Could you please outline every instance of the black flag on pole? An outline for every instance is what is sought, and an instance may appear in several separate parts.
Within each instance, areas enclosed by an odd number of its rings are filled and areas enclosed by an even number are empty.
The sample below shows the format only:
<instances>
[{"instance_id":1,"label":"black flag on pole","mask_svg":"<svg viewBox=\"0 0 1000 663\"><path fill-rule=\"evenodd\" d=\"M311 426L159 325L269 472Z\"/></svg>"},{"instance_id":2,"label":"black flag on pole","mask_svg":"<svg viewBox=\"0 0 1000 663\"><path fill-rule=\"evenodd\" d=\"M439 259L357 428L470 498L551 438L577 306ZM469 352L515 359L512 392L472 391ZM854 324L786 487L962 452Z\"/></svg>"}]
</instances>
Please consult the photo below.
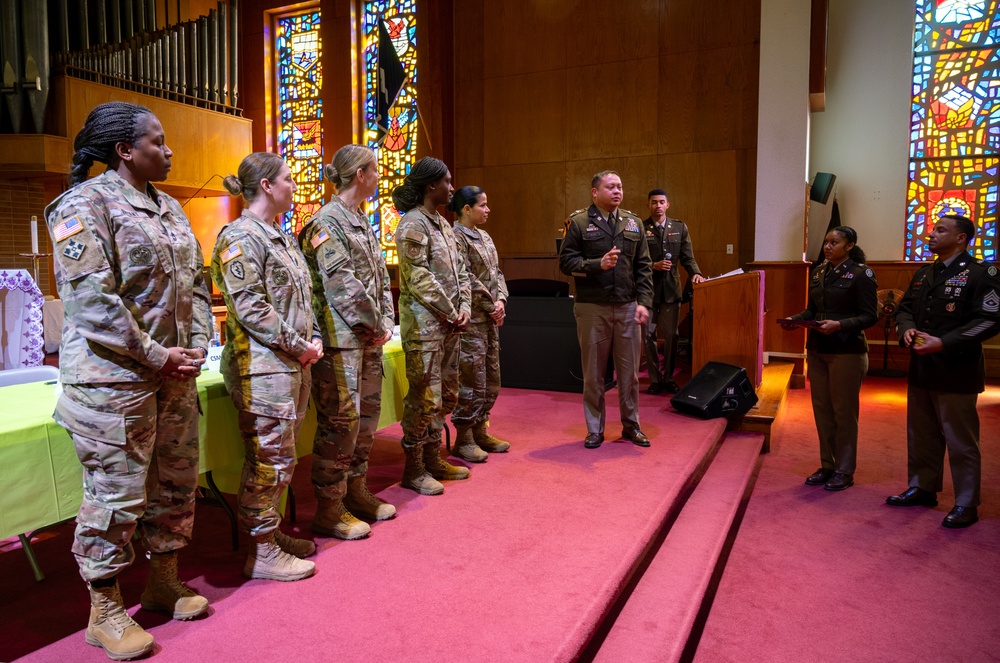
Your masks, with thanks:
<instances>
[{"instance_id":1,"label":"black flag on pole","mask_svg":"<svg viewBox=\"0 0 1000 663\"><path fill-rule=\"evenodd\" d=\"M381 16L378 21L379 37L379 49L377 67L376 123L378 127L378 134L377 141L380 145L389 130L389 110L395 101L397 96L407 77Z\"/></svg>"}]
</instances>

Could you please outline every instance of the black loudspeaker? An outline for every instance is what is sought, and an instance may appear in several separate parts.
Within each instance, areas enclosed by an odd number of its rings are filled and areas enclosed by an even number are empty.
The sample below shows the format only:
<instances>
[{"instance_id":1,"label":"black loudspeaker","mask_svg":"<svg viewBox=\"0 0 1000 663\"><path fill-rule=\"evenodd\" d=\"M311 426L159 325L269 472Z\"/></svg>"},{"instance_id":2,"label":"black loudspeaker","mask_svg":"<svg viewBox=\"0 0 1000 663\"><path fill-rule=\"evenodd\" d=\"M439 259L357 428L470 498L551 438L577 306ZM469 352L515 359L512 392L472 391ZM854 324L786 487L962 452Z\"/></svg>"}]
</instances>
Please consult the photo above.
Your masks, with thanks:
<instances>
[{"instance_id":1,"label":"black loudspeaker","mask_svg":"<svg viewBox=\"0 0 1000 663\"><path fill-rule=\"evenodd\" d=\"M671 400L672 407L679 412L690 414L703 418L729 417L744 414L758 402L758 398L744 368L719 362L708 362Z\"/></svg>"},{"instance_id":2,"label":"black loudspeaker","mask_svg":"<svg viewBox=\"0 0 1000 663\"><path fill-rule=\"evenodd\" d=\"M833 190L836 179L834 174L822 172L817 172L810 190L810 200L826 205Z\"/></svg>"}]
</instances>

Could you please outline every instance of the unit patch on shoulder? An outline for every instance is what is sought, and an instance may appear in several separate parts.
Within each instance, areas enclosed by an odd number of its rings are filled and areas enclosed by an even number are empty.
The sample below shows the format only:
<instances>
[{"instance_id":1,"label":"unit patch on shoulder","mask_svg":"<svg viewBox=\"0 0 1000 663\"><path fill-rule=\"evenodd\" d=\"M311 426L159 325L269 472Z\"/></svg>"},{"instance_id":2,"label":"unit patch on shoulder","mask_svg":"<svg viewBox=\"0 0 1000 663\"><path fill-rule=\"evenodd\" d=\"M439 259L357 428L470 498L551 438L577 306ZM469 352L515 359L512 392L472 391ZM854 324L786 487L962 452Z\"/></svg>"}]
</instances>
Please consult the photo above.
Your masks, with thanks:
<instances>
[{"instance_id":1,"label":"unit patch on shoulder","mask_svg":"<svg viewBox=\"0 0 1000 663\"><path fill-rule=\"evenodd\" d=\"M316 248L329 239L329 234L324 228L310 240L311 247Z\"/></svg>"},{"instance_id":2,"label":"unit patch on shoulder","mask_svg":"<svg viewBox=\"0 0 1000 663\"><path fill-rule=\"evenodd\" d=\"M987 273L992 277L996 277L998 273L998 269L995 265L991 265L987 270Z\"/></svg>"},{"instance_id":3,"label":"unit patch on shoulder","mask_svg":"<svg viewBox=\"0 0 1000 663\"><path fill-rule=\"evenodd\" d=\"M246 277L244 265L243 265L242 261L235 261L230 267L230 273L236 278L242 280Z\"/></svg>"},{"instance_id":4,"label":"unit patch on shoulder","mask_svg":"<svg viewBox=\"0 0 1000 663\"><path fill-rule=\"evenodd\" d=\"M242 251L238 243L234 243L220 254L220 261L223 266L232 260L242 255Z\"/></svg>"},{"instance_id":5,"label":"unit patch on shoulder","mask_svg":"<svg viewBox=\"0 0 1000 663\"><path fill-rule=\"evenodd\" d=\"M874 278L874 273L872 269L871 268L867 268L865 272L866 276L870 278Z\"/></svg>"},{"instance_id":6,"label":"unit patch on shoulder","mask_svg":"<svg viewBox=\"0 0 1000 663\"><path fill-rule=\"evenodd\" d=\"M982 309L987 312L996 313L1000 310L1000 297L996 290L992 290L982 298Z\"/></svg>"},{"instance_id":7,"label":"unit patch on shoulder","mask_svg":"<svg viewBox=\"0 0 1000 663\"><path fill-rule=\"evenodd\" d=\"M74 239L71 239L66 245L63 251L63 255L74 260L80 260L86 248L85 244Z\"/></svg>"}]
</instances>

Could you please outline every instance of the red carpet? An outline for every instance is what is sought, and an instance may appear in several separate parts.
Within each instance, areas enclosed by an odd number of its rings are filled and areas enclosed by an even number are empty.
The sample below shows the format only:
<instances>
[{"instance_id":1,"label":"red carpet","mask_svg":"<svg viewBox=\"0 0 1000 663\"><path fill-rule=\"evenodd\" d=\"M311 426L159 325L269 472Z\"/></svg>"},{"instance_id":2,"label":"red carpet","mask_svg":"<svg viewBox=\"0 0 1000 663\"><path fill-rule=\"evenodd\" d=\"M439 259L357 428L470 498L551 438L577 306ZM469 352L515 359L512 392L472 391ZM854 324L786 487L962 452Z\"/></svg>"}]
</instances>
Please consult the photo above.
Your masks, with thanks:
<instances>
[{"instance_id":1,"label":"red carpet","mask_svg":"<svg viewBox=\"0 0 1000 663\"><path fill-rule=\"evenodd\" d=\"M381 494L400 509L396 520L376 524L371 539L353 543L321 538L317 577L291 584L244 580L239 576L244 552L232 553L218 509L200 507L195 544L182 556L182 578L213 601L210 616L182 624L139 610L136 618L157 637L156 661L395 661L571 661L586 643L658 529L675 497L717 442L725 422L692 420L669 411L666 398L642 395L643 429L654 440L651 449L641 449L628 442L607 442L599 450L585 450L580 395L505 389L495 412L496 434L513 442L512 450L474 468L472 480L448 484L443 497L424 497L393 485ZM104 652L82 643L87 611L86 591L68 552L72 528L64 526L36 546L49 580L36 586L20 550L0 555L0 574L15 581L4 597L0 660L23 656L24 661L104 661ZM372 472L374 485L400 475L399 430L393 427L380 434ZM295 474L300 526L307 529L315 503L308 482L308 463L302 463ZM141 561L121 579L127 604L136 606L146 572ZM612 438L620 429L609 425Z\"/></svg>"},{"instance_id":2,"label":"red carpet","mask_svg":"<svg viewBox=\"0 0 1000 663\"><path fill-rule=\"evenodd\" d=\"M773 452L766 456L717 593L694 660L698 663L837 661L879 662L948 661L975 663L1000 660L1000 388L994 384L979 399L983 461L983 492L979 523L966 530L948 530L939 524L954 502L948 469L938 508L892 508L883 499L906 488L905 380L869 378L863 386L857 485L839 494L803 485L804 478L820 466L808 390L790 390L783 417L772 439Z\"/></svg>"}]
</instances>

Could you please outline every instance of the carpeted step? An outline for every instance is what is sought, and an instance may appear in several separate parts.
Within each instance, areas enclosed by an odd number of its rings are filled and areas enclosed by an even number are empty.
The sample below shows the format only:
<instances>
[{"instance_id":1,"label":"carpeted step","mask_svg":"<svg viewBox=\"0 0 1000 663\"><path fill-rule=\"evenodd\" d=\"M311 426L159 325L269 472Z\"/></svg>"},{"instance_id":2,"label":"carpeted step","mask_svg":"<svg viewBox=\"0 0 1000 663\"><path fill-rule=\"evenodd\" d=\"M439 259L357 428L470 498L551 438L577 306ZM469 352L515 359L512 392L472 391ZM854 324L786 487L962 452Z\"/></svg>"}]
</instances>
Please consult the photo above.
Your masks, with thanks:
<instances>
[{"instance_id":1,"label":"carpeted step","mask_svg":"<svg viewBox=\"0 0 1000 663\"><path fill-rule=\"evenodd\" d=\"M738 433L726 435L715 457L632 592L596 654L594 661L614 663L621 661L678 661L684 650L750 478L753 474L763 442L761 434Z\"/></svg>"}]
</instances>

